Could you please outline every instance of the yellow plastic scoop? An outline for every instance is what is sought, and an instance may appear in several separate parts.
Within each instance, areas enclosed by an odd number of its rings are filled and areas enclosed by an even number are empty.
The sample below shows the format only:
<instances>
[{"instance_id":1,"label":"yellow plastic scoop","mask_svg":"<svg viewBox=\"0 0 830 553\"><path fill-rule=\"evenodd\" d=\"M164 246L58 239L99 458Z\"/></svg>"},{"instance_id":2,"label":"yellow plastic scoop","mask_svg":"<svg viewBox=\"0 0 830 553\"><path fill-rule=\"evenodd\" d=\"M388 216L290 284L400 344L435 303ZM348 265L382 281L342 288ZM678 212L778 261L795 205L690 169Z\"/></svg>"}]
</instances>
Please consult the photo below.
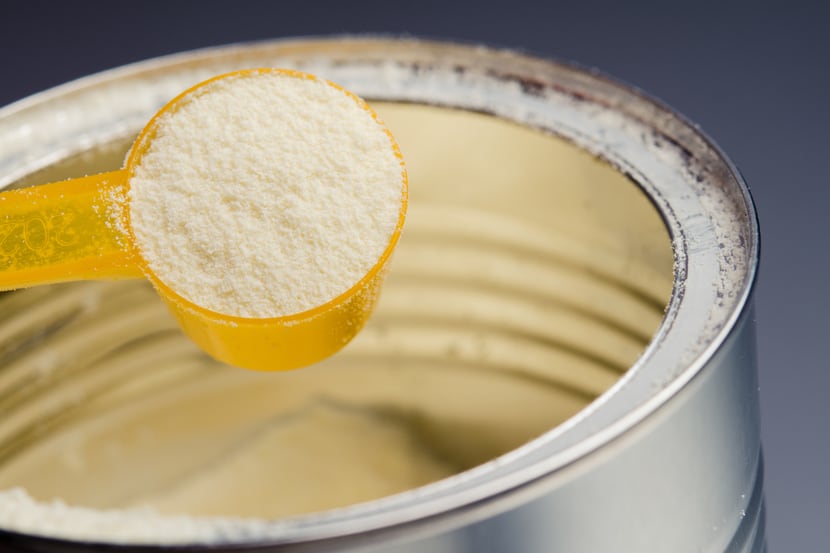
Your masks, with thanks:
<instances>
[{"instance_id":1,"label":"yellow plastic scoop","mask_svg":"<svg viewBox=\"0 0 830 553\"><path fill-rule=\"evenodd\" d=\"M0 193L0 291L43 284L84 279L148 278L192 340L213 357L236 366L260 370L284 370L302 367L333 354L353 338L371 314L378 297L389 259L398 239L405 216L407 200L406 173L401 171L401 201L397 224L385 250L372 268L346 292L324 304L303 312L274 318L250 318L230 316L206 309L187 300L159 279L142 256L130 224L130 205L128 199L130 177L155 136L157 122L163 114L174 112L203 87L220 79L250 77L269 71L302 79L315 78L306 74L287 70L258 69L237 72L210 79L186 91L162 108L144 128L131 148L123 170ZM368 106L355 96L355 101L377 119ZM390 146L399 159L400 153L390 134Z\"/></svg>"}]
</instances>

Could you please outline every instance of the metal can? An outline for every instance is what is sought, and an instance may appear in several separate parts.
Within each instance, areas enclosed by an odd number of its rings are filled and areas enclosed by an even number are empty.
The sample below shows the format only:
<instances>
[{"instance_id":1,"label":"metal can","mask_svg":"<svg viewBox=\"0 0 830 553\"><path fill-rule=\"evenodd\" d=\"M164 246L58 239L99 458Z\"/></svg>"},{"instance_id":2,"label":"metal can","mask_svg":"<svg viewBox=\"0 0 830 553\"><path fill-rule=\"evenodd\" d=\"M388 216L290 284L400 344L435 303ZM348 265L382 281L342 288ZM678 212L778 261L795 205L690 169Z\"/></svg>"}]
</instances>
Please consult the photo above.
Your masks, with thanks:
<instances>
[{"instance_id":1,"label":"metal can","mask_svg":"<svg viewBox=\"0 0 830 553\"><path fill-rule=\"evenodd\" d=\"M34 530L0 517L0 541L23 552L182 547L215 551L514 552L682 551L755 552L765 551L761 453L751 292L758 264L759 236L755 212L745 182L724 154L698 128L649 96L589 70L509 51L409 39L335 38L276 41L205 50L139 63L65 85L0 110L0 186L20 186L117 166L127 144L155 110L182 89L206 77L247 66L289 67L317 73L369 99L400 141L412 177L410 217L377 314L354 344L330 361L294 374L257 376L213 364L185 341L142 283L82 283L6 294L0 300L8 317L0 327L0 489L23 484L39 499L55 494L105 510L137 504L147 488L174 488L201 462L221 457L256 434L252 422L324 410L340 421L365 408L373 421L399 421L423 442L401 446L406 457L421 456L424 443L454 471L406 481L415 489L387 491L307 511L224 512L227 503L188 519L133 537L96 528L84 535L42 525ZM322 440L330 453L333 433Z\"/></svg>"}]
</instances>

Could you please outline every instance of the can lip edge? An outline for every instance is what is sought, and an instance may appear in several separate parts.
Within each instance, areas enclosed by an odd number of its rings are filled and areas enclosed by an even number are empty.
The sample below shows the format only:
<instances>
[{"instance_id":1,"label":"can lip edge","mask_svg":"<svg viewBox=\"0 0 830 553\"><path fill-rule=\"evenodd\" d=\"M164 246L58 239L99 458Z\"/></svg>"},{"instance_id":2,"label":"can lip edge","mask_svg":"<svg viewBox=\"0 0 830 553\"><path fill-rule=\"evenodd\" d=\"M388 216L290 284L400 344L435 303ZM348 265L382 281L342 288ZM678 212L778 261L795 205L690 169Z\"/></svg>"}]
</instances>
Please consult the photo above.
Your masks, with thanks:
<instances>
[{"instance_id":1,"label":"can lip edge","mask_svg":"<svg viewBox=\"0 0 830 553\"><path fill-rule=\"evenodd\" d=\"M699 374L724 343L751 302L756 282L760 257L760 235L757 210L749 188L739 171L714 140L669 106L638 89L616 79L572 63L542 58L512 50L505 50L447 41L424 40L413 37L400 38L383 35L338 35L323 37L299 37L215 46L148 59L93 74L24 98L0 109L0 120L29 109L38 108L51 101L63 98L68 94L83 93L86 89L129 76L134 78L143 73L159 70L172 71L176 66L218 54L225 55L249 52L252 47L303 46L310 44L334 45L343 42L366 42L377 47L391 40L397 45L410 44L422 46L458 49L483 55L506 55L557 66L583 73L592 78L600 78L612 87L620 87L677 118L682 124L693 130L694 134L704 140L726 166L728 172L736 179L748 216L751 249L745 277L741 286L741 295L734 303L721 329L711 340L708 345L685 370L650 400L631 412L625 421L620 420L621 429L603 437L600 443L577 455L575 459L585 456L648 417ZM465 501L447 510L466 506ZM359 531L371 531L379 528L367 528ZM411 492L405 492L394 498L407 495ZM676 294L672 291L672 302ZM377 504L371 501L367 506ZM354 519L347 517L353 524Z\"/></svg>"}]
</instances>

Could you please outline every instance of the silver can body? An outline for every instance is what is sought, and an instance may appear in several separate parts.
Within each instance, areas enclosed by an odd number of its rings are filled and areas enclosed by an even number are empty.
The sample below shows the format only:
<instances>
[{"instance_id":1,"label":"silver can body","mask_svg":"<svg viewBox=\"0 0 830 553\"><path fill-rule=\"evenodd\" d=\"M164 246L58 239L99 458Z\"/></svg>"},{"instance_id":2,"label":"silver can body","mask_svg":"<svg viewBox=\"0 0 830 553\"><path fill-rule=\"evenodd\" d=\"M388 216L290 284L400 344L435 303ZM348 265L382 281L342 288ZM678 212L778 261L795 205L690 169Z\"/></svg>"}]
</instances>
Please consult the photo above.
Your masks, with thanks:
<instances>
[{"instance_id":1,"label":"silver can body","mask_svg":"<svg viewBox=\"0 0 830 553\"><path fill-rule=\"evenodd\" d=\"M496 460L439 485L315 517L288 519L241 542L192 546L239 551L348 551L372 553L451 552L760 552L765 550L762 464L759 421L752 292L758 260L758 228L750 196L740 174L719 149L692 124L643 94L589 71L512 52L415 40L331 39L272 42L202 51L139 64L85 79L12 106L0 114L0 174L5 185L39 169L50 160L133 131L176 92L206 77L239 67L286 66L320 74L369 99L441 106L483 113L564 138L623 173L643 191L662 218L672 243L674 281L663 321L644 352L618 382L564 424ZM24 550L84 550L93 546L5 531L2 538Z\"/></svg>"}]
</instances>

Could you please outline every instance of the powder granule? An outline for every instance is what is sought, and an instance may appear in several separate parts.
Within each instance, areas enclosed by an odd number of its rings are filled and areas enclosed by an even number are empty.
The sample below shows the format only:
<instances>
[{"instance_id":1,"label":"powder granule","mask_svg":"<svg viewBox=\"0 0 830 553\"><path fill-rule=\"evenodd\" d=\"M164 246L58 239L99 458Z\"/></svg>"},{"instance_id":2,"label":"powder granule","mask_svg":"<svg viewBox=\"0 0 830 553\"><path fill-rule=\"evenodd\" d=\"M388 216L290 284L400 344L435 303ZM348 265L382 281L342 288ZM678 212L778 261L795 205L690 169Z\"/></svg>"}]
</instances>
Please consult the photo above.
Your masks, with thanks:
<instances>
[{"instance_id":1,"label":"powder granule","mask_svg":"<svg viewBox=\"0 0 830 553\"><path fill-rule=\"evenodd\" d=\"M156 133L130 178L129 213L136 242L149 267L160 280L184 298L207 309L229 315L256 318L283 316L303 312L325 303L347 291L372 269L388 246L398 221L404 189L403 165L393 139L368 109L354 96L324 81L275 72L265 72L211 82L196 97L158 119Z\"/></svg>"}]
</instances>

